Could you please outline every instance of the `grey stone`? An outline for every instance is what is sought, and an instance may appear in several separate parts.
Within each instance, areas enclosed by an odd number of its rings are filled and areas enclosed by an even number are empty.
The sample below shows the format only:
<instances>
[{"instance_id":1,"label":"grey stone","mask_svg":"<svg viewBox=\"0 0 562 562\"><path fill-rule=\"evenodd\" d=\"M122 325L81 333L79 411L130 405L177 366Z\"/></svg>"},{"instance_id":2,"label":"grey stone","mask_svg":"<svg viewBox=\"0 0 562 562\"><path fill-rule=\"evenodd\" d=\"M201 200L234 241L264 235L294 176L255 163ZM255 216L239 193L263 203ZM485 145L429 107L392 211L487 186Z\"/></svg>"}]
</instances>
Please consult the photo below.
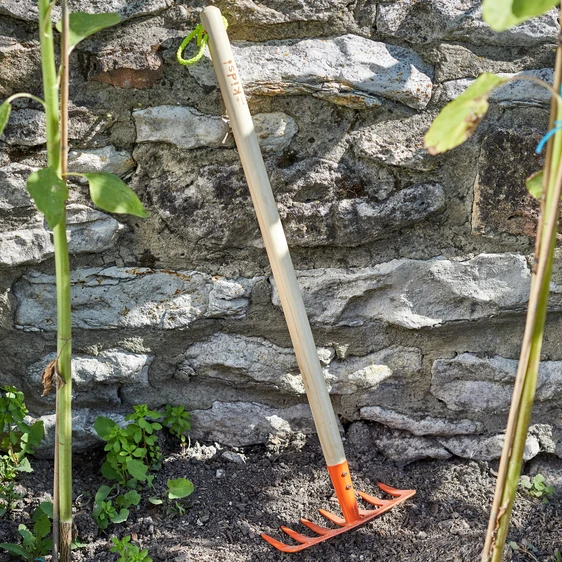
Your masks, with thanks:
<instances>
[{"instance_id":1,"label":"grey stone","mask_svg":"<svg viewBox=\"0 0 562 562\"><path fill-rule=\"evenodd\" d=\"M526 46L546 42L553 43L557 34L556 13L554 9L543 16L529 20L520 25L500 33L494 32L481 18L481 0L403 0L392 3L383 3L378 6L377 20L377 30L384 35L404 39L411 43L427 43L445 40L461 41L466 40L471 42L513 46L518 45Z\"/></svg>"},{"instance_id":2,"label":"grey stone","mask_svg":"<svg viewBox=\"0 0 562 562\"><path fill-rule=\"evenodd\" d=\"M469 459L487 461L500 458L505 438L503 434L488 436L459 436L447 438L438 438L439 443L456 456ZM524 460L529 460L537 455L540 451L540 446L536 437L529 435L526 442L523 456Z\"/></svg>"},{"instance_id":3,"label":"grey stone","mask_svg":"<svg viewBox=\"0 0 562 562\"><path fill-rule=\"evenodd\" d=\"M101 212L82 205L72 204L68 205L67 230L68 247L71 254L95 253L107 250L114 245L118 232L124 227L117 221L111 217ZM2 232L0 234L0 265L9 267L40 262L53 256L54 250L50 232L41 222L28 228Z\"/></svg>"},{"instance_id":4,"label":"grey stone","mask_svg":"<svg viewBox=\"0 0 562 562\"><path fill-rule=\"evenodd\" d=\"M263 113L257 114L252 117L260 145L262 151L266 153L278 152L284 150L290 143L293 138L298 132L298 127L296 121L290 116L284 113L278 112L273 113Z\"/></svg>"},{"instance_id":5,"label":"grey stone","mask_svg":"<svg viewBox=\"0 0 562 562\"><path fill-rule=\"evenodd\" d=\"M227 450L227 451L223 452L221 456L221 457L230 462L237 464L245 464L246 462L246 456L240 453L235 453L237 452Z\"/></svg>"},{"instance_id":6,"label":"grey stone","mask_svg":"<svg viewBox=\"0 0 562 562\"><path fill-rule=\"evenodd\" d=\"M451 261L443 258L425 261L404 259L391 261L374 267L359 269L320 269L300 271L298 277L304 300L311 321L317 324L358 326L374 320L380 320L410 329L439 325L455 321L493 317L505 312L524 309L528 296L530 272L523 256L512 254L482 254L466 261ZM275 286L272 298L274 305L280 306L277 290Z\"/></svg>"},{"instance_id":7,"label":"grey stone","mask_svg":"<svg viewBox=\"0 0 562 562\"><path fill-rule=\"evenodd\" d=\"M11 163L0 168L0 211L5 212L17 212L26 211L35 207L26 187L26 182L27 178L35 169L28 166L17 163Z\"/></svg>"},{"instance_id":8,"label":"grey stone","mask_svg":"<svg viewBox=\"0 0 562 562\"><path fill-rule=\"evenodd\" d=\"M521 79L506 84L494 90L490 96L490 100L494 101L506 106L527 105L545 106L550 104L551 95L550 91L536 83L525 79ZM468 77L456 80L448 81L443 84L443 96L445 100L449 101L456 98L466 90L475 80ZM510 78L520 76L528 76L537 78L551 84L553 80L553 69L549 68L532 70L509 74L507 73L498 73L498 75L506 78Z\"/></svg>"},{"instance_id":9,"label":"grey stone","mask_svg":"<svg viewBox=\"0 0 562 562\"><path fill-rule=\"evenodd\" d=\"M510 406L517 369L518 361L497 356L489 358L481 358L471 353L463 353L452 359L438 359L433 363L432 374L431 393L446 404L449 410L491 413L506 412ZM536 402L547 402L554 405L562 405L562 361L542 361L539 367L536 395Z\"/></svg>"},{"instance_id":10,"label":"grey stone","mask_svg":"<svg viewBox=\"0 0 562 562\"><path fill-rule=\"evenodd\" d=\"M154 270L143 268L125 268L109 267L77 270L71 273L73 324L76 328L89 329L139 328L149 326L165 329L184 328L209 315L209 296L215 285L216 279L206 274L195 272L174 272ZM14 290L18 303L15 321L17 328L34 331L43 330L51 331L56 329L55 314L55 288L53 276L31 271L15 285ZM224 309L215 308L212 312L213 318L243 318L248 305L251 288L260 278L222 281L244 287L244 300L246 307L241 307L238 302L234 308L226 298Z\"/></svg>"},{"instance_id":11,"label":"grey stone","mask_svg":"<svg viewBox=\"0 0 562 562\"><path fill-rule=\"evenodd\" d=\"M373 41L363 37L350 34L326 39L307 39L296 41L280 41L261 44L245 43L233 44L233 51L247 92L265 95L301 95L307 93L333 103L356 108L367 108L382 105L379 96L419 109L425 107L431 98L433 69L416 54L408 49ZM209 63L190 66L188 70L202 85L217 85L212 67Z\"/></svg>"},{"instance_id":12,"label":"grey stone","mask_svg":"<svg viewBox=\"0 0 562 562\"><path fill-rule=\"evenodd\" d=\"M419 114L411 117L379 122L369 127L359 127L350 137L354 151L361 158L365 158L382 164L396 166L423 171L433 170L437 165L435 158L429 155L424 146L423 138L432 121L433 116L426 114Z\"/></svg>"},{"instance_id":13,"label":"grey stone","mask_svg":"<svg viewBox=\"0 0 562 562\"><path fill-rule=\"evenodd\" d=\"M40 80L40 52L38 40L30 41L23 41L19 38L14 37L11 26L6 29L7 26L0 31L0 59L2 62L2 80L0 83L0 99L4 99L15 93L26 91L34 90L37 84ZM4 1L0 1L0 14L2 9L2 4L7 3Z\"/></svg>"},{"instance_id":14,"label":"grey stone","mask_svg":"<svg viewBox=\"0 0 562 562\"><path fill-rule=\"evenodd\" d=\"M103 442L94 429L94 424L97 417L102 415L111 419L119 425L122 426L126 425L125 416L119 413L109 412L103 410L83 408L72 411L72 444L73 452L78 453L82 453L87 451L93 447L98 446ZM39 417L44 421L45 433L44 438L40 443L36 450L36 456L40 458L53 458L55 427L55 413L46 415Z\"/></svg>"},{"instance_id":15,"label":"grey stone","mask_svg":"<svg viewBox=\"0 0 562 562\"><path fill-rule=\"evenodd\" d=\"M544 476L546 485L554 486L556 494L559 498L562 494L562 460L551 456L531 460L528 468L528 472L530 477L540 474Z\"/></svg>"},{"instance_id":16,"label":"grey stone","mask_svg":"<svg viewBox=\"0 0 562 562\"><path fill-rule=\"evenodd\" d=\"M377 406L368 406L361 408L360 413L361 418L367 420L374 421L394 429L404 430L416 436L430 435L443 436L474 434L483 432L483 424L468 419L452 420L427 416L414 416L390 410Z\"/></svg>"},{"instance_id":17,"label":"grey stone","mask_svg":"<svg viewBox=\"0 0 562 562\"><path fill-rule=\"evenodd\" d=\"M383 201L377 202L361 198L340 200L332 203L295 201L290 205L279 205L289 243L301 247L331 246L335 244L342 246L358 246L389 237L389 233L418 224L444 210L445 206L445 196L443 188L439 185L415 185L402 190Z\"/></svg>"},{"instance_id":18,"label":"grey stone","mask_svg":"<svg viewBox=\"0 0 562 562\"><path fill-rule=\"evenodd\" d=\"M191 434L192 438L210 441L217 441L223 444L234 447L251 445L265 442L270 434L288 437L298 431L307 434L314 433L314 426L308 405L298 405L283 409L275 408L256 403L239 402L231 403L224 403L216 401L210 410L196 410L191 413L192 427Z\"/></svg>"},{"instance_id":19,"label":"grey stone","mask_svg":"<svg viewBox=\"0 0 562 562\"><path fill-rule=\"evenodd\" d=\"M185 354L185 361L177 368L184 373L187 366L194 375L201 375L224 380L239 385L254 381L291 394L303 395L305 391L294 353L293 348L282 348L262 338L250 337L218 333L205 341L196 343L189 347ZM418 349L397 346L360 357L349 357L344 360L334 360L334 350L330 348L318 348L319 359L324 365L324 376L330 393L347 395L371 389L393 375L412 376L421 369L421 355Z\"/></svg>"},{"instance_id":20,"label":"grey stone","mask_svg":"<svg viewBox=\"0 0 562 562\"><path fill-rule=\"evenodd\" d=\"M444 460L452 457L451 453L434 439L420 436L413 436L407 433L382 427L383 426L376 426L370 430L375 446L385 457L398 463L405 464L425 459L435 459Z\"/></svg>"},{"instance_id":21,"label":"grey stone","mask_svg":"<svg viewBox=\"0 0 562 562\"><path fill-rule=\"evenodd\" d=\"M35 146L44 144L46 141L46 136L45 115L43 111L32 109L21 109L19 110L13 110L5 130L0 139L10 145L27 146Z\"/></svg>"},{"instance_id":22,"label":"grey stone","mask_svg":"<svg viewBox=\"0 0 562 562\"><path fill-rule=\"evenodd\" d=\"M88 406L95 407L102 403L114 406L120 405L119 389L123 385L130 387L148 387L148 369L153 357L146 354L136 354L120 350L108 350L102 352L97 356L74 354L72 360L73 402L81 407ZM39 394L42 388L41 375L46 365L57 357L54 353L46 356L40 361L29 366L26 371L28 380L33 389ZM46 397L49 403L54 403L54 392Z\"/></svg>"},{"instance_id":23,"label":"grey stone","mask_svg":"<svg viewBox=\"0 0 562 562\"><path fill-rule=\"evenodd\" d=\"M110 145L100 148L71 150L69 153L69 171L82 173L95 172L101 172L112 173L117 175L123 177L135 167L135 163L130 153L116 150L114 146Z\"/></svg>"},{"instance_id":24,"label":"grey stone","mask_svg":"<svg viewBox=\"0 0 562 562\"><path fill-rule=\"evenodd\" d=\"M220 147L229 130L227 122L220 117L204 114L193 108L177 106L159 106L146 109L134 111L133 115L137 131L137 142L164 142L173 144L181 148L188 149L207 146L212 147Z\"/></svg>"},{"instance_id":25,"label":"grey stone","mask_svg":"<svg viewBox=\"0 0 562 562\"><path fill-rule=\"evenodd\" d=\"M123 0L110 0L106 2L99 2L99 0L74 0L68 3L71 11L81 11L92 13L119 12L123 20L153 14L164 10L172 5L172 0L135 0L131 1ZM28 21L34 21L38 20L38 11L36 2L32 0L3 0L0 4L0 14L8 15L20 19ZM60 20L60 7L55 6L53 10L53 20Z\"/></svg>"}]
</instances>

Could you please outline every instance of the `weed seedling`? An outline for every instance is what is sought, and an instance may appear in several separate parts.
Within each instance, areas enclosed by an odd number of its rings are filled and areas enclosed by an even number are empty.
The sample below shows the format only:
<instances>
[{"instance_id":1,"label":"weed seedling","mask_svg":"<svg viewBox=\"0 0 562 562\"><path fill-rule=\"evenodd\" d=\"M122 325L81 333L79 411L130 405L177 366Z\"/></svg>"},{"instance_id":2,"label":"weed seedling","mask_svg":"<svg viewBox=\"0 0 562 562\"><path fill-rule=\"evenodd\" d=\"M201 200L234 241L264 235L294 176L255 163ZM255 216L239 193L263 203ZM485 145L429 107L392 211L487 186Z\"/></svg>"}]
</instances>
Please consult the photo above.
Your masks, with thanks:
<instances>
[{"instance_id":1,"label":"weed seedling","mask_svg":"<svg viewBox=\"0 0 562 562\"><path fill-rule=\"evenodd\" d=\"M119 539L115 537L112 538L113 545L110 549L111 552L120 554L120 556L116 562L152 562L152 558L149 557L147 549L140 550L138 546L132 544L130 534L122 539Z\"/></svg>"},{"instance_id":2,"label":"weed seedling","mask_svg":"<svg viewBox=\"0 0 562 562\"><path fill-rule=\"evenodd\" d=\"M541 474L536 474L532 479L528 476L521 476L520 481L521 486L526 489L529 494L530 495L536 498L540 498L544 503L548 503L550 498L555 494L555 489L553 486L545 484L545 477Z\"/></svg>"},{"instance_id":3,"label":"weed seedling","mask_svg":"<svg viewBox=\"0 0 562 562\"><path fill-rule=\"evenodd\" d=\"M52 504L48 502L44 502L36 509L32 518L34 522L33 531L31 531L23 524L19 524L18 531L22 538L22 544L6 543L1 543L0 547L6 550L12 554L31 562L47 554L52 549L52 540L47 537L51 530Z\"/></svg>"},{"instance_id":4,"label":"weed seedling","mask_svg":"<svg viewBox=\"0 0 562 562\"><path fill-rule=\"evenodd\" d=\"M162 423L169 431L172 435L180 439L182 449L182 453L184 453L187 442L187 438L185 433L191 429L190 420L190 416L183 406L172 406L168 404L165 407L165 411Z\"/></svg>"},{"instance_id":5,"label":"weed seedling","mask_svg":"<svg viewBox=\"0 0 562 562\"><path fill-rule=\"evenodd\" d=\"M166 511L168 515L177 515L181 516L185 513L185 509L178 500L188 497L194 490L194 485L190 480L183 478L176 479L168 479L167 484L168 491L167 496L167 502ZM165 503L163 499L157 496L149 497L150 502L155 505L161 505Z\"/></svg>"},{"instance_id":6,"label":"weed seedling","mask_svg":"<svg viewBox=\"0 0 562 562\"><path fill-rule=\"evenodd\" d=\"M114 488L107 486L101 486L96 494L94 502L93 517L100 530L105 530L111 522L114 524L125 522L129 515L129 507L139 505L141 497L139 493L133 489L123 495L119 495L111 499L107 499Z\"/></svg>"}]
</instances>

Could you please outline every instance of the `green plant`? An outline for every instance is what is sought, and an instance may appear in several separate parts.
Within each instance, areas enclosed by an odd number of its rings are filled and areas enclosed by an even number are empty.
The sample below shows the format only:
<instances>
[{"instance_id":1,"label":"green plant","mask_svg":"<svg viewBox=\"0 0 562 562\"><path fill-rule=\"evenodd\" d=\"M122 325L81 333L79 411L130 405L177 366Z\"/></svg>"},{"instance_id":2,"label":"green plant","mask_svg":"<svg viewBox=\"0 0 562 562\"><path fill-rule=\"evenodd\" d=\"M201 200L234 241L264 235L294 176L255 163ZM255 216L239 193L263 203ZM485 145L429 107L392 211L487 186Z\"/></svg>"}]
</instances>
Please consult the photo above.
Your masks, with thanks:
<instances>
[{"instance_id":1,"label":"green plant","mask_svg":"<svg viewBox=\"0 0 562 562\"><path fill-rule=\"evenodd\" d=\"M91 199L100 209L115 213L124 213L145 217L146 211L134 193L115 175L105 173L69 174L67 170L68 150L69 61L71 50L82 40L96 32L116 24L121 20L118 14L105 14L69 13L67 0L61 0L62 20L56 26L61 33L60 46L60 70L56 65L53 30L51 22L51 13L56 0L38 0L40 45L44 100L27 93L14 94L0 105L0 135L9 119L13 101L19 98L28 98L43 106L45 112L47 144L47 167L32 173L27 180L27 188L39 211L43 213L48 225L53 231L55 259L57 306L57 358L54 364L57 380L55 387L57 392L54 486L54 543L53 559L58 560L59 534L60 526L60 562L70 562L72 519L72 446L71 397L72 393L71 364L72 345L71 328L70 271L66 229L66 201L68 197L67 177L72 176L85 177L89 184Z\"/></svg>"},{"instance_id":2,"label":"green plant","mask_svg":"<svg viewBox=\"0 0 562 562\"><path fill-rule=\"evenodd\" d=\"M548 503L549 499L555 494L555 489L553 486L545 484L545 477L541 474L536 474L532 479L528 476L521 476L520 481L521 486L526 489L531 496L542 499L544 503Z\"/></svg>"},{"instance_id":3,"label":"green plant","mask_svg":"<svg viewBox=\"0 0 562 562\"><path fill-rule=\"evenodd\" d=\"M0 517L2 517L7 513L11 512L17 506L17 502L25 496L15 491L15 484L12 480L11 482L0 482Z\"/></svg>"},{"instance_id":4,"label":"green plant","mask_svg":"<svg viewBox=\"0 0 562 562\"><path fill-rule=\"evenodd\" d=\"M116 524L126 521L129 515L129 507L136 506L140 503L141 496L134 490L129 490L126 494L107 499L114 488L107 486L101 486L96 494L94 502L93 517L100 530L105 530L110 523Z\"/></svg>"},{"instance_id":5,"label":"green plant","mask_svg":"<svg viewBox=\"0 0 562 562\"><path fill-rule=\"evenodd\" d=\"M167 482L167 506L166 510L169 515L177 514L177 515L181 516L185 513L185 509L178 500L185 498L192 494L194 490L194 485L190 480L183 478L176 479L168 479ZM155 505L163 505L165 500L157 496L149 497L150 502Z\"/></svg>"},{"instance_id":6,"label":"green plant","mask_svg":"<svg viewBox=\"0 0 562 562\"><path fill-rule=\"evenodd\" d=\"M120 556L116 562L152 562L152 558L149 557L147 549L140 550L138 546L132 544L130 534L121 539L114 537L112 539L113 546L110 549L111 552L118 553Z\"/></svg>"},{"instance_id":7,"label":"green plant","mask_svg":"<svg viewBox=\"0 0 562 562\"><path fill-rule=\"evenodd\" d=\"M538 562L538 558L535 556L538 552L538 549L528 541L525 539L523 539L520 544L514 541L510 541L508 544L512 551L517 552L530 559L536 562Z\"/></svg>"},{"instance_id":8,"label":"green plant","mask_svg":"<svg viewBox=\"0 0 562 562\"><path fill-rule=\"evenodd\" d=\"M185 450L187 439L185 433L191 429L190 418L190 414L185 410L184 406L173 406L166 404L163 419L163 425L168 428L169 432L176 437L180 439L182 448L182 451Z\"/></svg>"},{"instance_id":9,"label":"green plant","mask_svg":"<svg viewBox=\"0 0 562 562\"><path fill-rule=\"evenodd\" d=\"M532 195L540 199L541 205L535 248L535 263L532 270L529 302L520 358L496 486L482 558L482 562L500 562L507 535L514 500L516 495L535 393L546 318L553 261L557 236L559 205L562 193L562 129L560 125L562 118L562 99L559 94L562 72L562 48L560 43L557 48L555 71L553 87L531 76L517 76L512 79L487 73L483 74L460 96L444 107L432 124L425 137L425 146L431 154L438 154L456 147L469 137L488 110L490 94L498 87L513 79L526 79L539 83L553 93L549 131L544 140L548 140L544 169L527 180L527 187ZM483 0L483 17L494 31L502 31L527 19L541 14L558 4L560 0Z\"/></svg>"},{"instance_id":10,"label":"green plant","mask_svg":"<svg viewBox=\"0 0 562 562\"><path fill-rule=\"evenodd\" d=\"M6 453L0 462L0 476L7 477L10 463L16 471L31 471L30 466L26 456L33 453L35 448L42 439L44 432L43 421L37 421L30 425L23 421L28 412L25 405L23 393L12 386L0 387L0 451Z\"/></svg>"},{"instance_id":11,"label":"green plant","mask_svg":"<svg viewBox=\"0 0 562 562\"><path fill-rule=\"evenodd\" d=\"M1 543L0 547L17 556L29 561L32 561L47 554L52 549L52 540L47 537L51 530L52 504L49 502L43 502L35 511L32 520L34 522L33 531L31 531L23 524L19 524L18 531L22 538L22 544L8 543Z\"/></svg>"},{"instance_id":12,"label":"green plant","mask_svg":"<svg viewBox=\"0 0 562 562\"><path fill-rule=\"evenodd\" d=\"M553 554L552 559L551 557L551 562L562 562L562 553L557 549Z\"/></svg>"},{"instance_id":13,"label":"green plant","mask_svg":"<svg viewBox=\"0 0 562 562\"><path fill-rule=\"evenodd\" d=\"M94 424L94 428L98 435L107 443L104 448L107 453L106 460L102 466L102 473L108 480L116 480L122 485L135 488L139 482L146 482L151 486L153 475L147 475L149 468L155 469L159 468L162 455L157 444L157 436L156 432L162 429L162 425L156 421L162 415L158 412L150 410L146 405L135 405L133 413L126 416L126 421L131 422L122 428L111 419L101 416L97 418Z\"/></svg>"}]
</instances>

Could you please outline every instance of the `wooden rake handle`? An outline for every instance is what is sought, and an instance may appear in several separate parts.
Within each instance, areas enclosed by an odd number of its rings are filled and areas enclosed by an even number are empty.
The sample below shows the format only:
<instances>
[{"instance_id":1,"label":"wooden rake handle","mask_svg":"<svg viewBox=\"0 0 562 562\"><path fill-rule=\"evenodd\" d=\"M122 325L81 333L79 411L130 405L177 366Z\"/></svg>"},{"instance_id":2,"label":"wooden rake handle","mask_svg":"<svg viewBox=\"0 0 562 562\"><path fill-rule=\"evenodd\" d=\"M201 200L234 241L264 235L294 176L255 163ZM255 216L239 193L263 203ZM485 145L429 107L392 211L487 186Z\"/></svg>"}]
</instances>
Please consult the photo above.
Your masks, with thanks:
<instances>
[{"instance_id":1,"label":"wooden rake handle","mask_svg":"<svg viewBox=\"0 0 562 562\"><path fill-rule=\"evenodd\" d=\"M327 465L338 465L346 460L337 422L322 371L283 229L243 89L241 80L219 9L215 7L207 7L202 12L201 21L209 37L209 49L234 136L277 287L298 363Z\"/></svg>"}]
</instances>

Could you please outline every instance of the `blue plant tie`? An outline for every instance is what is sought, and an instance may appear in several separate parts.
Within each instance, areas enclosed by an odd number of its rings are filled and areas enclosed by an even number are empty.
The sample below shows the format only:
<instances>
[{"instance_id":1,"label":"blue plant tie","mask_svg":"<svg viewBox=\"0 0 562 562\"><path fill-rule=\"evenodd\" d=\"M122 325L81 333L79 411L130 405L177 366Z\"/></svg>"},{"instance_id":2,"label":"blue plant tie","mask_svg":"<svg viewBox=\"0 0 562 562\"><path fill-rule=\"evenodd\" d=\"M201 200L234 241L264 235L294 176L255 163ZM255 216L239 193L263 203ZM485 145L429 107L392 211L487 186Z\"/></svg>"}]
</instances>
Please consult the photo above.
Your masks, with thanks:
<instances>
[{"instance_id":1,"label":"blue plant tie","mask_svg":"<svg viewBox=\"0 0 562 562\"><path fill-rule=\"evenodd\" d=\"M209 38L207 33L205 32L202 24L198 24L195 28L182 42L178 49L176 54L178 62L183 65L191 65L196 63L203 57L205 48ZM197 45L199 49L195 56L189 59L184 59L182 56L185 49L194 37L197 37ZM226 30L228 26L228 23L224 15L222 19Z\"/></svg>"},{"instance_id":2,"label":"blue plant tie","mask_svg":"<svg viewBox=\"0 0 562 562\"><path fill-rule=\"evenodd\" d=\"M536 149L536 153L539 154L542 150L550 138L558 132L562 130L562 120L555 120L554 123L555 127L546 133L538 144Z\"/></svg>"}]
</instances>

